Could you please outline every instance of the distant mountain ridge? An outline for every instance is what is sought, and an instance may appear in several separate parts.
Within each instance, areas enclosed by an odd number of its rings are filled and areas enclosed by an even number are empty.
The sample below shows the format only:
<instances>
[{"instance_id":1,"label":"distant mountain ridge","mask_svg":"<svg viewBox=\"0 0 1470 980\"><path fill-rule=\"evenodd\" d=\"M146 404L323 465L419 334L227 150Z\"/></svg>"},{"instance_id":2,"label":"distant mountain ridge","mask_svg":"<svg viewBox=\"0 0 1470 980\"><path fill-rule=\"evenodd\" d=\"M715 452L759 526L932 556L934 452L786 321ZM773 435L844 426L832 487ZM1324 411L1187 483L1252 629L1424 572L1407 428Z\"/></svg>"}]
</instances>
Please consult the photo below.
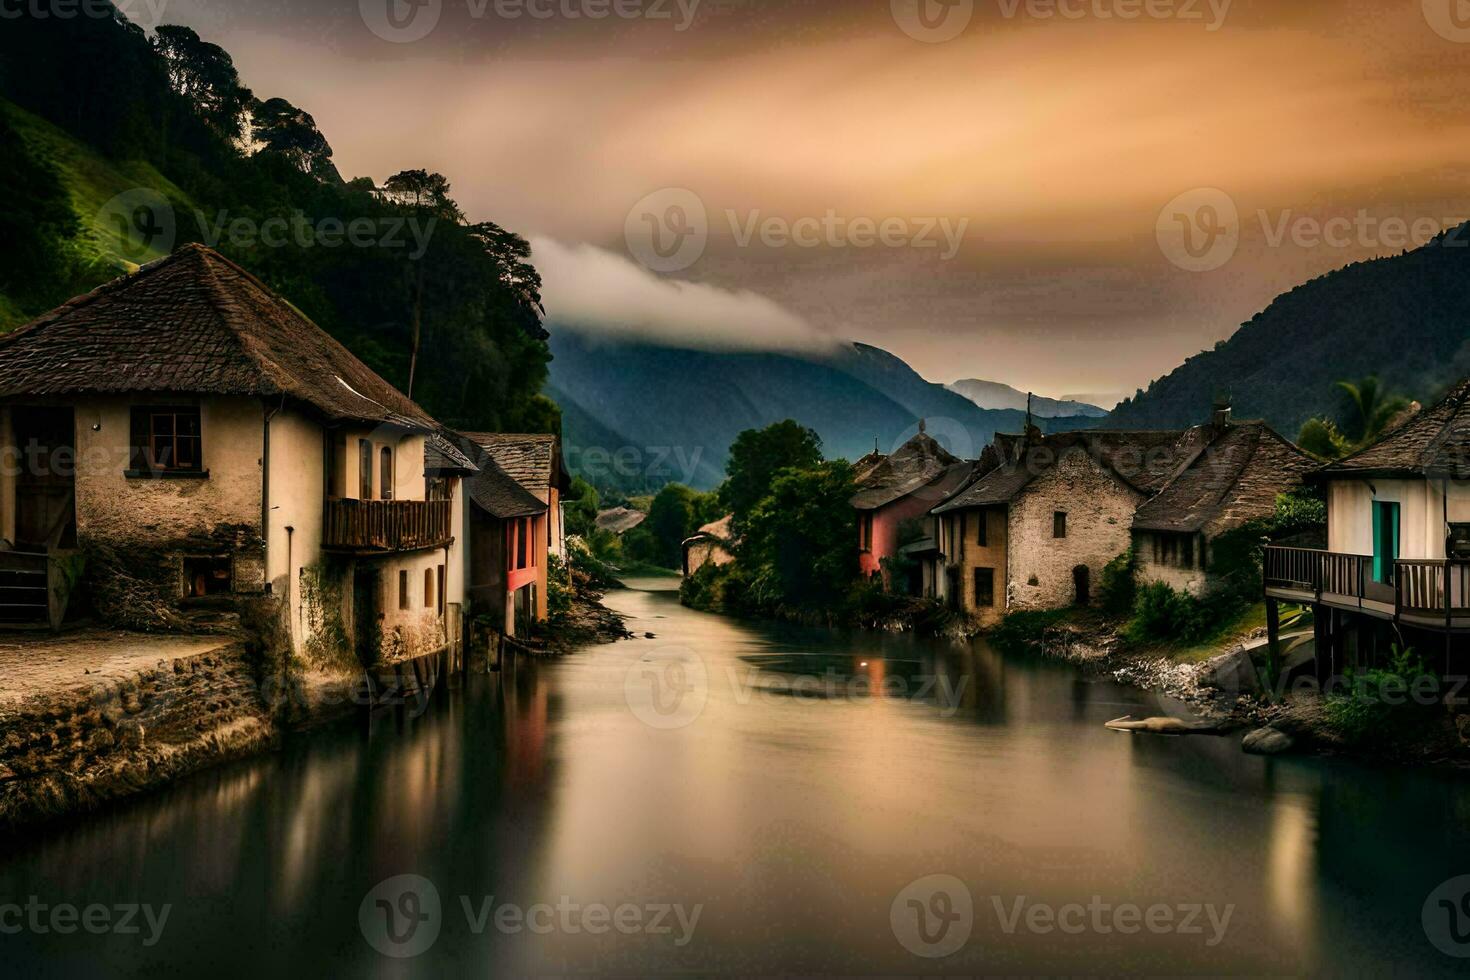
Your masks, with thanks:
<instances>
[{"instance_id":1,"label":"distant mountain ridge","mask_svg":"<svg viewBox=\"0 0 1470 980\"><path fill-rule=\"evenodd\" d=\"M1028 405L1028 394L1003 383L976 379L962 379L946 386L949 390L961 395L983 409L1007 409L1025 411ZM1042 396L1031 396L1030 403L1034 415L1041 418L1053 418L1075 416L1103 418L1109 415L1107 411L1097 406L1078 401L1059 400Z\"/></svg>"},{"instance_id":2,"label":"distant mountain ridge","mask_svg":"<svg viewBox=\"0 0 1470 980\"><path fill-rule=\"evenodd\" d=\"M1236 418L1263 418L1292 439L1307 419L1319 415L1343 419L1347 405L1333 382L1376 374L1388 389L1428 404L1457 380L1470 375L1470 225L1465 225L1414 251L1352 264L1300 285L1278 297L1227 340L1185 361L1180 367L1116 406L1109 427L1169 427L1196 423L1208 416L1215 395L1231 395Z\"/></svg>"},{"instance_id":3,"label":"distant mountain ridge","mask_svg":"<svg viewBox=\"0 0 1470 980\"><path fill-rule=\"evenodd\" d=\"M922 418L928 432L958 457L973 458L1000 432L1019 432L1024 424L1024 411L982 409L943 386L924 379L898 357L866 344L843 344L823 353L710 351L639 341L615 340L551 322L552 366L548 393L562 406L564 439L569 468L593 482L629 490L650 489L672 480L708 489L722 481L729 447L739 432L790 418L819 432L828 457L856 459L876 448L889 453L915 433ZM1094 418L1038 420L1049 431L1092 426Z\"/></svg>"}]
</instances>

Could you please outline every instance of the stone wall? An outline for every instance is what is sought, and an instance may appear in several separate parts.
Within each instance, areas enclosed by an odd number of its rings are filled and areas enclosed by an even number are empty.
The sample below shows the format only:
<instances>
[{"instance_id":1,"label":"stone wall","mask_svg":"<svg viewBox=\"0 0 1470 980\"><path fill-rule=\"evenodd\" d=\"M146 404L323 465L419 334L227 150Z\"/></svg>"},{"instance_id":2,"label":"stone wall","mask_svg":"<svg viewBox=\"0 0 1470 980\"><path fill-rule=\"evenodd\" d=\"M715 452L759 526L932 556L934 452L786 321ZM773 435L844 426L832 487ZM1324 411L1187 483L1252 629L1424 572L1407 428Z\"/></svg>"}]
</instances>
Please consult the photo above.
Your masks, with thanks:
<instances>
[{"instance_id":1,"label":"stone wall","mask_svg":"<svg viewBox=\"0 0 1470 980\"><path fill-rule=\"evenodd\" d=\"M1204 568L1206 558L1205 547L1200 536L1195 535L1193 567L1186 568L1177 563L1167 563L1159 559L1158 540L1155 534L1140 531L1133 534L1133 545L1138 578L1143 583L1163 583L1178 591L1200 596L1204 594L1208 581ZM1180 553L1176 544L1176 556Z\"/></svg>"},{"instance_id":2,"label":"stone wall","mask_svg":"<svg viewBox=\"0 0 1470 980\"><path fill-rule=\"evenodd\" d=\"M941 536L952 567L957 569L958 605L984 626L995 625L1005 614L1006 581L1008 560L1007 535L1007 507L1001 506L948 513L944 515ZM975 590L975 571L978 567L993 569L994 601L990 607L977 606ZM979 524L983 520L986 526L985 545L980 544Z\"/></svg>"},{"instance_id":3,"label":"stone wall","mask_svg":"<svg viewBox=\"0 0 1470 980\"><path fill-rule=\"evenodd\" d=\"M1065 453L1053 467L1033 481L1011 504L1008 528L1009 560L1008 606L1012 609L1035 610L1064 608L1076 602L1073 568L1084 565L1089 569L1092 601L1097 602L1104 566L1129 548L1133 515L1144 496L1121 482L1083 451ZM1067 513L1067 536L1059 540L1053 536L1054 514L1059 511Z\"/></svg>"},{"instance_id":4,"label":"stone wall","mask_svg":"<svg viewBox=\"0 0 1470 980\"><path fill-rule=\"evenodd\" d=\"M0 710L0 825L10 825L65 813L89 810L108 800L161 785L204 767L258 752L274 743L276 728L244 642L230 642L213 651L159 663L125 677L32 697Z\"/></svg>"}]
</instances>

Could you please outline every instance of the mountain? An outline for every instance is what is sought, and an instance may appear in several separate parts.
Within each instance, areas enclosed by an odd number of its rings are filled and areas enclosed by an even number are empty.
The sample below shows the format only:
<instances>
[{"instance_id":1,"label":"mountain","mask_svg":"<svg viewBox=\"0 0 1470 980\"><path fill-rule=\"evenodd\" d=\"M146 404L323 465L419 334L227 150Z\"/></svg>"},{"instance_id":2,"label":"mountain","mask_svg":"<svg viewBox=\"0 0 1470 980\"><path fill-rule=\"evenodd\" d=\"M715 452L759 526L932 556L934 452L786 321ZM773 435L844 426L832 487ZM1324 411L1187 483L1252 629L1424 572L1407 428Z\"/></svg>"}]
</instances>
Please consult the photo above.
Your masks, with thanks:
<instances>
[{"instance_id":1,"label":"mountain","mask_svg":"<svg viewBox=\"0 0 1470 980\"><path fill-rule=\"evenodd\" d=\"M1115 409L1109 427L1169 427L1195 423L1207 416L1215 394L1230 394L1237 417L1266 419L1282 433L1294 437L1306 419L1321 414L1341 421L1348 407L1333 382L1376 374L1389 390L1428 403L1457 380L1470 374L1470 225L1464 225L1415 250L1350 265L1302 284L1282 295L1216 347L1195 356Z\"/></svg>"},{"instance_id":2,"label":"mountain","mask_svg":"<svg viewBox=\"0 0 1470 980\"><path fill-rule=\"evenodd\" d=\"M948 389L963 396L982 409L1008 409L1026 411L1028 401L1028 394L1003 383L974 379L964 379L948 385ZM1030 400L1033 413L1036 417L1049 418L1076 416L1103 418L1107 416L1107 411L1094 405L1076 401L1059 400L1040 396L1032 396Z\"/></svg>"},{"instance_id":3,"label":"mountain","mask_svg":"<svg viewBox=\"0 0 1470 980\"><path fill-rule=\"evenodd\" d=\"M828 456L855 459L876 448L888 453L914 434L921 418L932 435L958 456L974 458L998 431L1020 431L1025 412L985 410L917 374L904 361L883 350L863 344L844 344L822 353L706 351L639 341L611 340L551 322L552 375L548 391L561 407L568 468L597 484L627 490L646 490L674 480L707 490L721 482L730 444L741 431L791 418L819 432ZM1041 420L1048 429L1087 427L1093 419ZM598 420L616 419L616 431Z\"/></svg>"}]
</instances>

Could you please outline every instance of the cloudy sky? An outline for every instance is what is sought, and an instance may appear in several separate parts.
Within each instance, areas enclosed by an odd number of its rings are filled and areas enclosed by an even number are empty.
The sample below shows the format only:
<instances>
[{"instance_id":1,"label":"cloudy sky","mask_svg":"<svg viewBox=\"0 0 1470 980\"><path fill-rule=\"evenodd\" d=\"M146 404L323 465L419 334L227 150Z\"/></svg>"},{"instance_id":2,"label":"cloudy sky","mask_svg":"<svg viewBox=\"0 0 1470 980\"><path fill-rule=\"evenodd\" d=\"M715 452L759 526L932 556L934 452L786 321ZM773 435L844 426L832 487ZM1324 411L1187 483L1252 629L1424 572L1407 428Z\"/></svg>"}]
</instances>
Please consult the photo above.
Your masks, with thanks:
<instances>
[{"instance_id":1,"label":"cloudy sky","mask_svg":"<svg viewBox=\"0 0 1470 980\"><path fill-rule=\"evenodd\" d=\"M495 220L535 241L552 315L715 345L816 344L824 337L852 337L891 349L935 381L978 376L1049 394L1129 392L1224 337L1295 283L1365 257L1394 253L1469 211L1470 24L1448 0L485 0L150 0L229 50L258 96L283 96L315 115L344 175L382 177L411 166L443 171L470 216Z\"/></svg>"}]
</instances>

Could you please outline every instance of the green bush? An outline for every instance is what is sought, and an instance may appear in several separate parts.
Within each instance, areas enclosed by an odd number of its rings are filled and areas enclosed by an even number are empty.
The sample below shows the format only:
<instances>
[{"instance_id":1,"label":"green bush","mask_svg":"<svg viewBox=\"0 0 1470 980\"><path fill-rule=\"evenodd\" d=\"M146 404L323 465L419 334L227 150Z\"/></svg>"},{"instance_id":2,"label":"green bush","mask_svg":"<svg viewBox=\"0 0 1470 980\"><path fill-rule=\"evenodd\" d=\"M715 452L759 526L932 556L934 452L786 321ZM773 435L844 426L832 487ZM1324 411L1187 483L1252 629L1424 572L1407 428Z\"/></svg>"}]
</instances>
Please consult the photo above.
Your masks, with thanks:
<instances>
[{"instance_id":1,"label":"green bush","mask_svg":"<svg viewBox=\"0 0 1470 980\"><path fill-rule=\"evenodd\" d=\"M1395 643L1389 666L1360 672L1346 671L1342 680L1342 688L1329 688L1324 707L1328 723L1350 744L1360 744L1374 737L1399 733L1415 722L1429 720L1439 702L1441 681L1412 648L1402 649Z\"/></svg>"},{"instance_id":2,"label":"green bush","mask_svg":"<svg viewBox=\"0 0 1470 980\"><path fill-rule=\"evenodd\" d=\"M1133 610L1137 593L1136 571L1137 565L1134 553L1131 548L1107 564L1103 569L1099 596L1103 610L1114 615L1127 615Z\"/></svg>"},{"instance_id":3,"label":"green bush","mask_svg":"<svg viewBox=\"0 0 1470 980\"><path fill-rule=\"evenodd\" d=\"M1043 611L1020 611L1007 614L989 634L990 643L997 649L1007 653L1024 652L1038 648L1045 631L1067 618L1069 610L1047 610Z\"/></svg>"},{"instance_id":4,"label":"green bush","mask_svg":"<svg viewBox=\"0 0 1470 980\"><path fill-rule=\"evenodd\" d=\"M1166 642L1197 642L1207 636L1214 624L1207 605L1189 594L1178 592L1165 583L1154 582L1143 585L1137 591L1132 618L1123 631L1127 639L1135 643Z\"/></svg>"}]
</instances>

